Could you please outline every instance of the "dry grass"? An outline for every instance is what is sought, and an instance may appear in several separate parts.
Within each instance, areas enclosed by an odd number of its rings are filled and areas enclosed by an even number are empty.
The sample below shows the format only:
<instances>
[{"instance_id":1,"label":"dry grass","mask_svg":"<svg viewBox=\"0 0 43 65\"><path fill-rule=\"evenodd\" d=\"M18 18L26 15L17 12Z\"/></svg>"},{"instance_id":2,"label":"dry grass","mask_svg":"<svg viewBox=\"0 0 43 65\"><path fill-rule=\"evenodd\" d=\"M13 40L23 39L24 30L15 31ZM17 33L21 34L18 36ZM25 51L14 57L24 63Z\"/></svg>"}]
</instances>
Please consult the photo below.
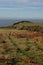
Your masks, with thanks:
<instances>
[{"instance_id":1,"label":"dry grass","mask_svg":"<svg viewBox=\"0 0 43 65\"><path fill-rule=\"evenodd\" d=\"M9 61L7 62L12 62L12 65L43 65L43 44L42 39L43 41L42 35L41 37L39 33L39 35L39 37L35 35L33 39L33 37L31 38L27 37L29 38L25 37L30 35L33 36L34 34L38 34L37 32L32 32L24 30L20 30L10 29L0 29L0 41L1 39L0 44L0 54L1 58L0 56L1 60L4 56L4 60L1 62L0 61L0 65L6 65L8 64L6 63L7 61L3 61L6 59L11 59L9 60L11 61L7 60ZM13 63L12 58L14 58L15 61ZM21 36L23 35L25 35L23 39ZM21 37L14 37L18 35ZM3 41L4 41L4 42L3 43ZM2 63L3 63L4 64L2 64Z\"/></svg>"}]
</instances>

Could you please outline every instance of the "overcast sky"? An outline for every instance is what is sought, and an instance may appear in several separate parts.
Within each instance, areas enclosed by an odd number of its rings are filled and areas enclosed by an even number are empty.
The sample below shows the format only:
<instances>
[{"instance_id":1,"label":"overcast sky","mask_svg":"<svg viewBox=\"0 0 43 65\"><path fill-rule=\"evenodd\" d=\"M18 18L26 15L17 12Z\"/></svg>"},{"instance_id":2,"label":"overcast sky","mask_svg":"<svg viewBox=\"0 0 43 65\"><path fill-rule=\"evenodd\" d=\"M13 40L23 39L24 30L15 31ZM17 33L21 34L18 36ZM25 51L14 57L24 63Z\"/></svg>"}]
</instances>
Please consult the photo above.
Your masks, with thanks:
<instances>
[{"instance_id":1,"label":"overcast sky","mask_svg":"<svg viewBox=\"0 0 43 65\"><path fill-rule=\"evenodd\" d=\"M0 18L43 18L43 0L0 0Z\"/></svg>"}]
</instances>

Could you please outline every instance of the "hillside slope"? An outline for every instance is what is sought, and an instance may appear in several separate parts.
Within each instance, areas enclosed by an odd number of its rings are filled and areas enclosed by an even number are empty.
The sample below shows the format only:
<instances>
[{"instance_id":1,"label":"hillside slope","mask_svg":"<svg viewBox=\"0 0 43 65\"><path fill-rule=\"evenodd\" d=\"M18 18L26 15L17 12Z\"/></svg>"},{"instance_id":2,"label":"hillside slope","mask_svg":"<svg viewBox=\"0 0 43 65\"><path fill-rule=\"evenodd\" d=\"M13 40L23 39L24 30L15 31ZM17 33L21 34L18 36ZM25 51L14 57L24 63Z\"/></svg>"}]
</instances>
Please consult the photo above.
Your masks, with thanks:
<instances>
[{"instance_id":1,"label":"hillside slope","mask_svg":"<svg viewBox=\"0 0 43 65\"><path fill-rule=\"evenodd\" d=\"M43 34L38 32L33 32L25 30L21 30L9 29L0 29L0 65L43 65Z\"/></svg>"},{"instance_id":2,"label":"hillside slope","mask_svg":"<svg viewBox=\"0 0 43 65\"><path fill-rule=\"evenodd\" d=\"M0 65L43 65L43 24L41 23L37 24L39 23L35 23L28 21L20 21L22 22L15 23L11 26L6 27L2 28L0 28Z\"/></svg>"}]
</instances>

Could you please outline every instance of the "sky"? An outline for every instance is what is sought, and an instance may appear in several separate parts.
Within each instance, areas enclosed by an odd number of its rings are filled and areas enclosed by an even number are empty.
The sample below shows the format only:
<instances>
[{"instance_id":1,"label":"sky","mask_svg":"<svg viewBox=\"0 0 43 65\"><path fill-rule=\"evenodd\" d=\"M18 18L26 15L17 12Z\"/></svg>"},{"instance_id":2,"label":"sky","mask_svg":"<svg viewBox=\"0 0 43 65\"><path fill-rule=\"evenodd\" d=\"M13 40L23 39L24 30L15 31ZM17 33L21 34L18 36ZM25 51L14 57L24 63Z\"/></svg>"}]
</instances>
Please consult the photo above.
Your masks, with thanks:
<instances>
[{"instance_id":1,"label":"sky","mask_svg":"<svg viewBox=\"0 0 43 65\"><path fill-rule=\"evenodd\" d=\"M17 18L22 19L20 18L27 19L25 18L30 19L28 18L35 19L43 19L43 0L0 0L0 18Z\"/></svg>"}]
</instances>

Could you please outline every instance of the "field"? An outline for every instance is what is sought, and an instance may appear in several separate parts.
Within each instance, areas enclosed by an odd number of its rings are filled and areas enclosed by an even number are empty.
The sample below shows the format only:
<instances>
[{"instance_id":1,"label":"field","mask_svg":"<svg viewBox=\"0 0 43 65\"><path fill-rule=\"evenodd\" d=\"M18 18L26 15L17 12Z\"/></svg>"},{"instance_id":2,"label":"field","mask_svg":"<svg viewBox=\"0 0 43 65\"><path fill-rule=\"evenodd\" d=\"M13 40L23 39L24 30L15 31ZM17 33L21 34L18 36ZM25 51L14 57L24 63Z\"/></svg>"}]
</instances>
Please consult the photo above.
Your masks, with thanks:
<instances>
[{"instance_id":1,"label":"field","mask_svg":"<svg viewBox=\"0 0 43 65\"><path fill-rule=\"evenodd\" d=\"M21 30L20 25L23 27L24 25L26 26L24 23L22 25L21 24L18 25L18 24L14 25L20 29L17 29L16 28L14 29L14 28L0 28L0 65L43 65L43 34L42 31L41 32L38 30L38 31L30 31L30 30L27 30L26 29L24 30L24 29ZM42 24L40 24L41 27L43 27L43 25ZM32 25L30 25L31 27ZM31 23L28 23L31 24ZM32 23L32 24L34 24ZM23 25L23 26L22 25ZM35 25L34 25L35 26ZM38 25L37 26L38 26Z\"/></svg>"}]
</instances>

